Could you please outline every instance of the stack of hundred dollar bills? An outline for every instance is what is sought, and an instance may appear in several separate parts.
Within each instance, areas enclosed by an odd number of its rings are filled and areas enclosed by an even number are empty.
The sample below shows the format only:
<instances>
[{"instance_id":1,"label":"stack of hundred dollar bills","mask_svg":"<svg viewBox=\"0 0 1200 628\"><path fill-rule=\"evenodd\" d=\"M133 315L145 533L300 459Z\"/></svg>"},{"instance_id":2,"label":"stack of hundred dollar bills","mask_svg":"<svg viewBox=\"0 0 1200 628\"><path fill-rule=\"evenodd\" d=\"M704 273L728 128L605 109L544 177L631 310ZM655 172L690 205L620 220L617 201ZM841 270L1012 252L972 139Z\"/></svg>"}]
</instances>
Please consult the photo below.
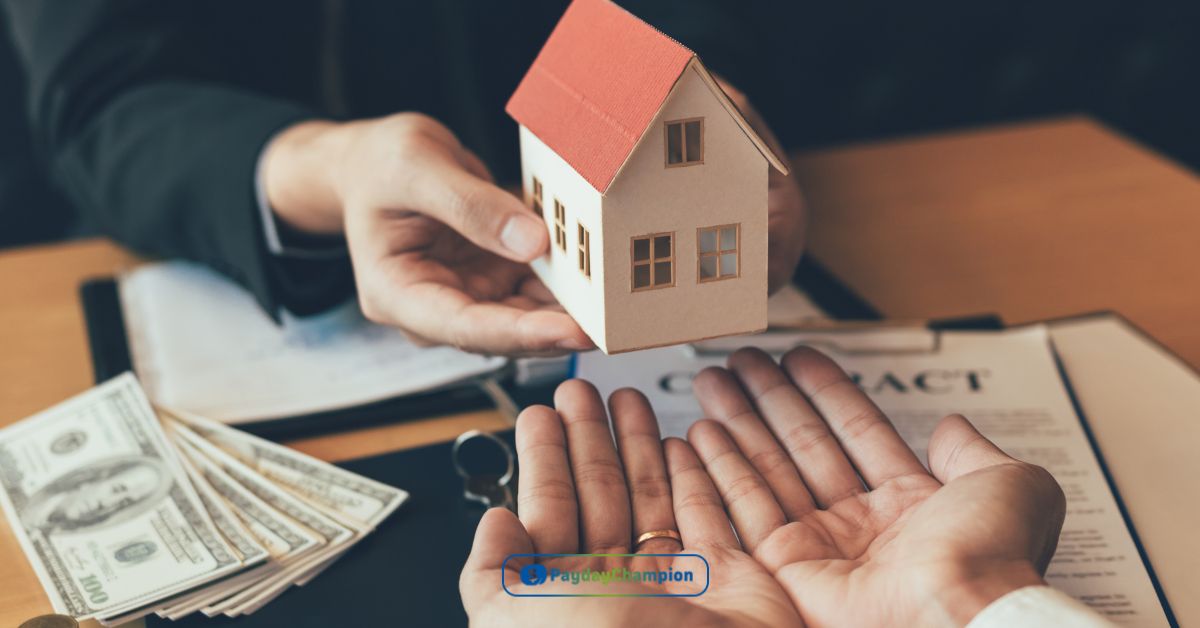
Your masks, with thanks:
<instances>
[{"instance_id":1,"label":"stack of hundred dollar bills","mask_svg":"<svg viewBox=\"0 0 1200 628\"><path fill-rule=\"evenodd\" d=\"M10 524L57 611L78 619L94 618L109 626L154 613L173 620L195 612L233 616L252 613L294 585L304 585L341 556L407 499L407 493L216 422L181 412L152 407L134 375L125 374L37 415L0 430L0 499Z\"/></svg>"}]
</instances>

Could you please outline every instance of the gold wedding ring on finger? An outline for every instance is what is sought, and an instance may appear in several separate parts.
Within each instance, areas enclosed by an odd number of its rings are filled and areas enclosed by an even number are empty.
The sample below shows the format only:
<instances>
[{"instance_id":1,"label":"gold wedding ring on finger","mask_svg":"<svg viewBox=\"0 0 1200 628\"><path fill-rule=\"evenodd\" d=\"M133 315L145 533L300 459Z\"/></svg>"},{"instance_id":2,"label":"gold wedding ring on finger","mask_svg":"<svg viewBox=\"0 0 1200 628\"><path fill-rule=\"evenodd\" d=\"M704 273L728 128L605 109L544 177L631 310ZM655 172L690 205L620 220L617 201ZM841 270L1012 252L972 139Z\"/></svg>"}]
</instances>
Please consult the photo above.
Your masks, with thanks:
<instances>
[{"instance_id":1,"label":"gold wedding ring on finger","mask_svg":"<svg viewBox=\"0 0 1200 628\"><path fill-rule=\"evenodd\" d=\"M637 537L635 544L635 553L640 551L641 546L652 539L661 538L667 538L672 539L678 543L682 549L683 545L679 532L671 529L661 529L648 531L641 534Z\"/></svg>"}]
</instances>

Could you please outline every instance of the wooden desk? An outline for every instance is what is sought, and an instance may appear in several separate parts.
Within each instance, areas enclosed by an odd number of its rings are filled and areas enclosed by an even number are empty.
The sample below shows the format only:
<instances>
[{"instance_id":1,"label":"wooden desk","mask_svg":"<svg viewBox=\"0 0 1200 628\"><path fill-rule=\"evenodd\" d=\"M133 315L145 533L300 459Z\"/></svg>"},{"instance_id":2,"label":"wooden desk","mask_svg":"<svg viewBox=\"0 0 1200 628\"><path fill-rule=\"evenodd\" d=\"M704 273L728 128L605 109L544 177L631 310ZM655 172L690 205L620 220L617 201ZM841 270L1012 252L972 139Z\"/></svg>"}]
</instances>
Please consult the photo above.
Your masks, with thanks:
<instances>
[{"instance_id":1,"label":"wooden desk","mask_svg":"<svg viewBox=\"0 0 1200 628\"><path fill-rule=\"evenodd\" d=\"M799 156L794 162L813 210L808 250L837 276L889 318L920 318L995 313L1012 324L1101 310L1117 310L1194 366L1200 366L1200 208L1200 177L1085 118L1068 119L827 150Z\"/></svg>"},{"instance_id":2,"label":"wooden desk","mask_svg":"<svg viewBox=\"0 0 1200 628\"><path fill-rule=\"evenodd\" d=\"M820 261L887 315L895 317L923 317L995 312L1011 323L1101 309L1117 309L1195 365L1200 365L1200 328L1192 323L1200 302L1200 182L1193 175L1085 119L1073 119L800 154L794 161L813 208L811 249ZM0 425L11 423L90 387L92 374L76 287L84 278L112 274L138 261L104 239L0 252ZM508 423L496 412L474 412L308 439L288 444L327 460L340 460L450 439L468 428L501 429ZM12 625L50 610L49 604L6 524L0 528L0 625Z\"/></svg>"}]
</instances>

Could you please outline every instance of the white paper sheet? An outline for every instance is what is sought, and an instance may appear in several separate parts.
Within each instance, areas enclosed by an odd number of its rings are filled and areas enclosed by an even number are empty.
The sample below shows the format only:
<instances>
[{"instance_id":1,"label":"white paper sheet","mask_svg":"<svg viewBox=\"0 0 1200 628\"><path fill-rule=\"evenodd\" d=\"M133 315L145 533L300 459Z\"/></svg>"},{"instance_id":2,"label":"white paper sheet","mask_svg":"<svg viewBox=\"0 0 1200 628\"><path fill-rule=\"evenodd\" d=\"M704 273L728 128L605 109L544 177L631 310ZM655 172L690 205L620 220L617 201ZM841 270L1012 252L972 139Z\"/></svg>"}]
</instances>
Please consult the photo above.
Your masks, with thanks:
<instances>
[{"instance_id":1,"label":"white paper sheet","mask_svg":"<svg viewBox=\"0 0 1200 628\"><path fill-rule=\"evenodd\" d=\"M985 434L1011 455L1046 467L1064 487L1069 506L1057 553L1047 573L1047 582L1082 600L1120 625L1154 627L1169 625L1149 577L1059 375L1043 326L1004 332L945 332L935 350L895 352L873 355L856 352L832 355L844 368L859 377L860 384L897 426L898 431L923 461L930 434L941 417L956 412L964 414ZM636 386L646 393L656 411L664 436L684 436L689 425L702 414L689 389L692 376L707 365L724 365L724 356L695 354L684 348L677 347L607 357L597 352L579 356L576 375L592 381L604 396L623 386ZM911 344L912 330L897 330ZM780 347L778 335L769 344ZM830 343L820 347L832 353ZM803 335L811 344L814 334ZM848 342L858 351L861 343Z\"/></svg>"},{"instance_id":2,"label":"white paper sheet","mask_svg":"<svg viewBox=\"0 0 1200 628\"><path fill-rule=\"evenodd\" d=\"M210 270L183 261L142 266L120 279L120 295L134 368L152 401L233 424L343 408L436 388L499 369L506 363L503 358L474 355L446 347L418 348L398 331L365 321L354 302L311 318L287 317L279 327L261 310L250 294Z\"/></svg>"}]
</instances>

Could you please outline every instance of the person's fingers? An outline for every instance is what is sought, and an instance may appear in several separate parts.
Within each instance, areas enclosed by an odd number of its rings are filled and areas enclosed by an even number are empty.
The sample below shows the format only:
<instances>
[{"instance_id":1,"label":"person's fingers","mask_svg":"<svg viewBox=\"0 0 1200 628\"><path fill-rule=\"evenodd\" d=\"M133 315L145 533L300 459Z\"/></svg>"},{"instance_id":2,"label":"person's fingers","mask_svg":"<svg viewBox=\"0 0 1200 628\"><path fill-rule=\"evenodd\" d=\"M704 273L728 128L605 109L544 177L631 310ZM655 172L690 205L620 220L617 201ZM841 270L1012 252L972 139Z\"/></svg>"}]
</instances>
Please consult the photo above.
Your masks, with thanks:
<instances>
[{"instance_id":1,"label":"person's fingers","mask_svg":"<svg viewBox=\"0 0 1200 628\"><path fill-rule=\"evenodd\" d=\"M580 516L580 534L583 550L589 553L628 553L631 537L631 521L628 491L623 471L613 441L603 402L595 388L589 383L582 380L568 380L558 387L554 396L555 406L562 417L566 431L569 456L578 496Z\"/></svg>"},{"instance_id":2,"label":"person's fingers","mask_svg":"<svg viewBox=\"0 0 1200 628\"><path fill-rule=\"evenodd\" d=\"M536 275L530 275L522 281L518 288L518 293L543 302L557 304L557 300L552 293Z\"/></svg>"},{"instance_id":3,"label":"person's fingers","mask_svg":"<svg viewBox=\"0 0 1200 628\"><path fill-rule=\"evenodd\" d=\"M931 436L928 451L928 460L931 472L943 485L958 477L977 470L994 465L1018 462L977 431L973 425L961 415L946 416L939 422Z\"/></svg>"},{"instance_id":4,"label":"person's fingers","mask_svg":"<svg viewBox=\"0 0 1200 628\"><path fill-rule=\"evenodd\" d=\"M821 415L862 477L870 488L875 488L894 478L913 475L929 475L926 470L883 413L833 360L814 349L802 347L790 351L783 359L784 368L806 398Z\"/></svg>"},{"instance_id":5,"label":"person's fingers","mask_svg":"<svg viewBox=\"0 0 1200 628\"><path fill-rule=\"evenodd\" d=\"M503 305L515 308L524 311L532 311L542 309L548 309L545 305L529 297L519 295L515 295L503 298L500 302Z\"/></svg>"},{"instance_id":6,"label":"person's fingers","mask_svg":"<svg viewBox=\"0 0 1200 628\"><path fill-rule=\"evenodd\" d=\"M532 560L526 557L512 559L505 563L505 559L512 554L525 554L534 553L534 547L527 532L515 515L509 509L493 508L485 512L476 530L471 551L460 575L459 587L464 606L470 611L474 606L495 595L500 587L500 578L503 577L510 587L520 583L519 569ZM508 572L501 576L500 571L503 567Z\"/></svg>"},{"instance_id":7,"label":"person's fingers","mask_svg":"<svg viewBox=\"0 0 1200 628\"><path fill-rule=\"evenodd\" d=\"M592 349L594 345L575 320L564 312L541 309L526 311L498 304L478 303L465 307L452 319L448 331L456 347L504 354L554 351L580 351Z\"/></svg>"},{"instance_id":8,"label":"person's fingers","mask_svg":"<svg viewBox=\"0 0 1200 628\"><path fill-rule=\"evenodd\" d=\"M528 262L545 253L549 245L549 235L544 223L516 197L464 168L458 160L430 159L423 163L421 172L412 174L412 209L436 218L479 246L514 261Z\"/></svg>"},{"instance_id":9,"label":"person's fingers","mask_svg":"<svg viewBox=\"0 0 1200 628\"><path fill-rule=\"evenodd\" d=\"M421 249L398 253L391 250L397 240L412 239L414 231L431 228L423 218L406 219L368 211L349 211L346 220L346 235L350 248L362 312L372 321L399 327L430 342L452 345L464 350L480 353L518 355L591 350L595 345L571 317L561 312L538 310L528 311L472 297L459 274L440 261L429 257ZM518 264L497 259L497 263L518 271ZM517 281L520 277L499 275L494 279Z\"/></svg>"},{"instance_id":10,"label":"person's fingers","mask_svg":"<svg viewBox=\"0 0 1200 628\"><path fill-rule=\"evenodd\" d=\"M765 480L789 520L796 520L815 509L814 502L795 465L754 409L742 388L730 373L724 369L713 367L701 371L693 381L693 390L705 414L719 421L726 428L741 451Z\"/></svg>"},{"instance_id":11,"label":"person's fingers","mask_svg":"<svg viewBox=\"0 0 1200 628\"><path fill-rule=\"evenodd\" d=\"M688 440L704 464L709 476L713 481L729 513L742 544L752 553L767 536L787 523L787 519L766 482L740 452L721 424L710 419L704 419L693 424L688 432Z\"/></svg>"},{"instance_id":12,"label":"person's fingers","mask_svg":"<svg viewBox=\"0 0 1200 628\"><path fill-rule=\"evenodd\" d=\"M670 479L674 514L684 545L687 549L711 547L736 548L740 547L727 516L721 497L701 461L689 443L676 437L663 440L664 456Z\"/></svg>"},{"instance_id":13,"label":"person's fingers","mask_svg":"<svg viewBox=\"0 0 1200 628\"><path fill-rule=\"evenodd\" d=\"M584 351L595 346L574 320L567 313L543 309L527 310L492 302L478 302L463 292L445 284L422 282L406 285L403 290L375 290L371 301L374 311L367 316L376 321L400 326L412 333L429 340L453 345L463 350L481 353L512 355L558 351ZM369 301L361 297L365 308Z\"/></svg>"},{"instance_id":14,"label":"person's fingers","mask_svg":"<svg viewBox=\"0 0 1200 628\"><path fill-rule=\"evenodd\" d=\"M459 162L471 173L489 183L494 183L495 179L485 163L472 151L460 145L455 154Z\"/></svg>"},{"instance_id":15,"label":"person's fingers","mask_svg":"<svg viewBox=\"0 0 1200 628\"><path fill-rule=\"evenodd\" d=\"M531 538L526 529L515 513L505 508L491 508L484 512L476 530L471 551L465 564L465 571L488 570L499 569L508 556L518 553L534 553L534 546Z\"/></svg>"},{"instance_id":16,"label":"person's fingers","mask_svg":"<svg viewBox=\"0 0 1200 628\"><path fill-rule=\"evenodd\" d=\"M627 388L614 392L609 399L609 406L620 457L625 471L631 504L634 536L651 531L676 529L671 493L657 420L646 398L638 390ZM633 549L640 553L675 553L681 549L680 542L670 538L654 538Z\"/></svg>"},{"instance_id":17,"label":"person's fingers","mask_svg":"<svg viewBox=\"0 0 1200 628\"><path fill-rule=\"evenodd\" d=\"M440 260L434 256L429 256L441 262L456 275L463 290L473 298L482 301L495 301L518 293L517 287L532 271L527 265L503 259L477 250L477 258L469 262ZM468 251L476 248L464 241L461 246Z\"/></svg>"},{"instance_id":18,"label":"person's fingers","mask_svg":"<svg viewBox=\"0 0 1200 628\"><path fill-rule=\"evenodd\" d=\"M802 395L795 385L768 355L757 349L741 349L730 356L728 362L741 385L751 397L762 419L798 469L803 482L822 508L865 490L857 473L826 423Z\"/></svg>"},{"instance_id":19,"label":"person's fingers","mask_svg":"<svg viewBox=\"0 0 1200 628\"><path fill-rule=\"evenodd\" d=\"M545 406L531 406L519 414L516 426L516 451L520 466L520 476L517 494L518 515L538 553L573 553L578 550L577 501L568 456L566 439L561 418L554 410Z\"/></svg>"},{"instance_id":20,"label":"person's fingers","mask_svg":"<svg viewBox=\"0 0 1200 628\"><path fill-rule=\"evenodd\" d=\"M439 346L440 344L413 332L400 327L396 327L397 330L416 347L425 348Z\"/></svg>"},{"instance_id":21,"label":"person's fingers","mask_svg":"<svg viewBox=\"0 0 1200 628\"><path fill-rule=\"evenodd\" d=\"M1044 571L1054 553L1065 512L1065 497L1059 484L1044 468L1023 462L1008 455L984 436L963 416L955 414L943 418L931 436L928 452L928 459L933 475L945 485L964 476L977 472L998 472L1008 479L1007 483L1011 498L1004 506L1010 515L1022 516L1027 526L1014 526L1014 530L1022 530L1028 533L1029 555L1039 570Z\"/></svg>"}]
</instances>

